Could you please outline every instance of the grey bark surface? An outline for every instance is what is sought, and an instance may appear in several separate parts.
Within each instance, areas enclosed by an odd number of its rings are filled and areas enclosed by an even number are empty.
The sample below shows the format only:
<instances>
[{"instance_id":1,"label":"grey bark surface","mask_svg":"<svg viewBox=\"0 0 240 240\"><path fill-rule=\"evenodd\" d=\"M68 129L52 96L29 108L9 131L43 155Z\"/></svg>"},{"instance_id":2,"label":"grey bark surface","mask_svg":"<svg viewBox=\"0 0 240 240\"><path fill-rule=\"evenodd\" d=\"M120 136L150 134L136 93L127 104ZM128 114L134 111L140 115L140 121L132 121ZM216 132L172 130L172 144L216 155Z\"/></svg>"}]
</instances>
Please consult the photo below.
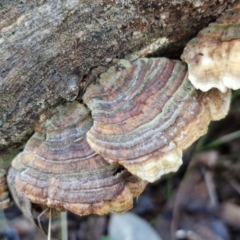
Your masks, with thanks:
<instances>
[{"instance_id":1,"label":"grey bark surface","mask_svg":"<svg viewBox=\"0 0 240 240\"><path fill-rule=\"evenodd\" d=\"M0 0L0 154L10 150L24 142L32 134L35 124L42 118L46 118L55 106L64 101L74 100L82 92L90 77L99 66L106 67L110 66L115 59L148 56L158 56L179 57L182 49L186 42L202 28L222 13L233 1L229 0L154 0L150 1L146 0L117 0L44 0L34 1L30 0L14 1L8 1Z\"/></svg>"}]
</instances>

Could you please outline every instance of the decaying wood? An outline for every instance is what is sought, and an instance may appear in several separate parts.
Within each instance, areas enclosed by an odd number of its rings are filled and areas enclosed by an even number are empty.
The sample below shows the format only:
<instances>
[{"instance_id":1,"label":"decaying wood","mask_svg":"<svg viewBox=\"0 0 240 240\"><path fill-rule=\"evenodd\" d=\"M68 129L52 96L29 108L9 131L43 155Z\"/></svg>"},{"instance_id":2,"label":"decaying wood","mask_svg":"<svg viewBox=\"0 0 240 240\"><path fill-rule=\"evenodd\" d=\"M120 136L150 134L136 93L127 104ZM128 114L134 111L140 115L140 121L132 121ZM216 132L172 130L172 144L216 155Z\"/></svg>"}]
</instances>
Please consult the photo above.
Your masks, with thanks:
<instances>
[{"instance_id":1,"label":"decaying wood","mask_svg":"<svg viewBox=\"0 0 240 240\"><path fill-rule=\"evenodd\" d=\"M177 57L185 43L200 29L218 16L234 0L154 0L150 1L142 0L114 0L48 0L34 1L30 0L16 1L10 1L0 0L0 151L3 152L16 146L29 137L33 130L34 125L39 119L41 114L47 115L50 110L63 101L68 100L74 100L78 95L86 80L97 67L110 65L115 58L129 58L151 54L162 56Z\"/></svg>"}]
</instances>

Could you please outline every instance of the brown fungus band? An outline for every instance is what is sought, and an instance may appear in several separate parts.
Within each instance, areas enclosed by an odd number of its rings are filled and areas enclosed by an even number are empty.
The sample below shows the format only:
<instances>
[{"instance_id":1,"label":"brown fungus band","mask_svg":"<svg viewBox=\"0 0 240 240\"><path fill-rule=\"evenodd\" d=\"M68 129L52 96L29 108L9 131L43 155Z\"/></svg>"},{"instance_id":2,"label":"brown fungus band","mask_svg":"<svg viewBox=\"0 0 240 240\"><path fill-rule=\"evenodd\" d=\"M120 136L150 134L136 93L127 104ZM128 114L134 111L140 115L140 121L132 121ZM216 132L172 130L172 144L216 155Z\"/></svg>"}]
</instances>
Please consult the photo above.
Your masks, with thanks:
<instances>
[{"instance_id":1,"label":"brown fungus band","mask_svg":"<svg viewBox=\"0 0 240 240\"><path fill-rule=\"evenodd\" d=\"M218 88L221 92L226 92L228 88L235 90L240 89L240 66L239 68L240 60L240 8L239 4L232 9L224 13L216 22L209 24L210 25L198 33L196 38L192 39L187 45L181 57L188 65L189 71L189 79L196 88L203 91L207 91L212 88Z\"/></svg>"},{"instance_id":2,"label":"brown fungus band","mask_svg":"<svg viewBox=\"0 0 240 240\"><path fill-rule=\"evenodd\" d=\"M223 118L227 113L229 105L230 96L230 92L222 93L215 89L206 93L196 90L188 80L187 75L186 65L179 61L174 61L163 58L158 58L150 59L145 58L136 60L132 63L121 59L117 66L112 67L106 72L101 75L98 83L89 86L83 98L85 102L91 110L94 122L93 126L87 134L87 141L94 150L105 158L110 164L117 163L122 165L133 174L150 182L157 180L164 174L177 170L182 162L182 150L185 149L207 131L207 126L211 120L217 120Z\"/></svg>"},{"instance_id":3,"label":"brown fungus band","mask_svg":"<svg viewBox=\"0 0 240 240\"><path fill-rule=\"evenodd\" d=\"M16 191L23 195L33 203L38 204L46 208L51 208L58 212L68 210L80 215L84 215L93 213L100 214L104 214L110 211L115 212L122 212L127 210L132 207L133 197L139 195L145 187L146 183L138 178L133 176L123 168L117 164L108 164L101 156L97 154L91 149L86 140L86 132L92 127L92 119L89 111L84 105L74 102L57 108L55 114L41 125L42 131L34 134L27 143L24 150L13 161L12 166L16 170L14 180Z\"/></svg>"},{"instance_id":4,"label":"brown fungus band","mask_svg":"<svg viewBox=\"0 0 240 240\"><path fill-rule=\"evenodd\" d=\"M10 203L10 200L8 190L6 178L7 173L7 169L5 168L0 168L0 209L3 209L8 207Z\"/></svg>"}]
</instances>

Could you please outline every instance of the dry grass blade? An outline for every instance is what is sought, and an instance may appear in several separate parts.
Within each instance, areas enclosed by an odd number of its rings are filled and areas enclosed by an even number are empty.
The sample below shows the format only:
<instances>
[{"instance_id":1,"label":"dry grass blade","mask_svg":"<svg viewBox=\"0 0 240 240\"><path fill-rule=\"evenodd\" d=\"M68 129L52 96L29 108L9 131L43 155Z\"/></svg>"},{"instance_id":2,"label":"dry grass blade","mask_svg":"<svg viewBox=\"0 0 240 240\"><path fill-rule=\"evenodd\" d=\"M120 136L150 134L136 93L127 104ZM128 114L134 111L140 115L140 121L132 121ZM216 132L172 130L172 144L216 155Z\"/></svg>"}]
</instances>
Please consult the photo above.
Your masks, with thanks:
<instances>
[{"instance_id":1,"label":"dry grass blade","mask_svg":"<svg viewBox=\"0 0 240 240\"><path fill-rule=\"evenodd\" d=\"M215 207L217 204L218 203L217 196L215 189L215 186L211 172L205 169L206 168L201 168L202 172L205 182L208 192L210 201L210 205L213 207Z\"/></svg>"},{"instance_id":2,"label":"dry grass blade","mask_svg":"<svg viewBox=\"0 0 240 240\"><path fill-rule=\"evenodd\" d=\"M216 148L217 147L224 143L227 143L239 138L240 138L240 130L238 131L234 131L236 132L231 133L219 138L216 140L212 142L211 142L208 144L199 148L198 152L200 152Z\"/></svg>"},{"instance_id":3,"label":"dry grass blade","mask_svg":"<svg viewBox=\"0 0 240 240\"><path fill-rule=\"evenodd\" d=\"M67 220L67 212L62 212L60 216L61 226L61 238L62 240L66 240L68 239L68 235Z\"/></svg>"},{"instance_id":4,"label":"dry grass blade","mask_svg":"<svg viewBox=\"0 0 240 240\"><path fill-rule=\"evenodd\" d=\"M52 217L52 211L50 207L49 212L49 218L48 231L48 240L51 240L51 231Z\"/></svg>"},{"instance_id":5,"label":"dry grass blade","mask_svg":"<svg viewBox=\"0 0 240 240\"><path fill-rule=\"evenodd\" d=\"M49 209L47 207L37 218L38 226L42 232L44 232L43 227L42 229L41 218Z\"/></svg>"}]
</instances>

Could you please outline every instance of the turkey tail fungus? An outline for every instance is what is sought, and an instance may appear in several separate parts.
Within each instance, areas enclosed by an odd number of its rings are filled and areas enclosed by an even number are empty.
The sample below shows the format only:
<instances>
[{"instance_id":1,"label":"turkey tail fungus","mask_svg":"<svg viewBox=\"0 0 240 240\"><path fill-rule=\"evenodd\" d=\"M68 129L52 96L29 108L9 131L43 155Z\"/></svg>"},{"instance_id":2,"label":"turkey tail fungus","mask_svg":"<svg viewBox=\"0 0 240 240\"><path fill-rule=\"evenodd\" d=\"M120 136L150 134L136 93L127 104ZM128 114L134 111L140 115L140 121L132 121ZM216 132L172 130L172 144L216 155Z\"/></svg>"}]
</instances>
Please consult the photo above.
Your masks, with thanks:
<instances>
[{"instance_id":1,"label":"turkey tail fungus","mask_svg":"<svg viewBox=\"0 0 240 240\"><path fill-rule=\"evenodd\" d=\"M139 179L133 176L118 164L109 164L99 155L93 151L87 143L85 134L92 127L92 120L89 110L83 105L76 102L57 107L55 114L48 120L41 124L42 132L37 132L30 138L23 151L13 160L12 165L16 172L14 183L18 194L22 194L33 203L41 206L44 208L50 208L57 212L68 210L79 215L85 215L93 213L98 214L105 214L109 212L123 212L132 207L133 201L133 197L137 196L142 192L146 185L145 181Z\"/></svg>"},{"instance_id":2,"label":"turkey tail fungus","mask_svg":"<svg viewBox=\"0 0 240 240\"><path fill-rule=\"evenodd\" d=\"M182 162L182 150L186 149L190 145L207 131L208 125L211 120L218 120L224 117L228 111L230 100L230 90L225 93L214 90L204 93L195 89L188 79L186 65L180 61L169 60L165 58L144 58L136 60L132 63L122 59L117 66L112 67L106 72L101 75L98 82L89 86L83 98L83 99L92 112L94 123L92 127L87 134L87 140L93 150L102 156L111 164L116 163L123 165L128 171L137 176L150 182L154 182L164 174L175 171L178 169Z\"/></svg>"}]
</instances>

